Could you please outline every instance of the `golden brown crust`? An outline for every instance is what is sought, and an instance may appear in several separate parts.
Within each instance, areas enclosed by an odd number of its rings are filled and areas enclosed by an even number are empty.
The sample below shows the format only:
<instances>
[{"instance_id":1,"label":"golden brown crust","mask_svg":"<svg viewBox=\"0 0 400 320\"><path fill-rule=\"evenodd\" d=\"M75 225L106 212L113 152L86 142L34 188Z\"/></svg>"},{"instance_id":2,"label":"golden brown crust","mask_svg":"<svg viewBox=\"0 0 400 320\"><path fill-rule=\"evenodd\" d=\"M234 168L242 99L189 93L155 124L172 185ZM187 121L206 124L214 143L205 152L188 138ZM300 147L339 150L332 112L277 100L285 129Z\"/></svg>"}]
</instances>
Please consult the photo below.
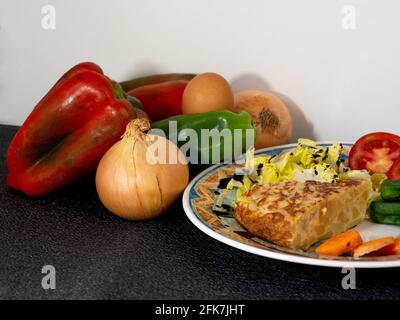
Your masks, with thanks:
<instances>
[{"instance_id":1,"label":"golden brown crust","mask_svg":"<svg viewBox=\"0 0 400 320\"><path fill-rule=\"evenodd\" d=\"M306 249L314 243L333 233L340 232L360 222L365 216L367 199L371 187L369 181L359 180L345 180L333 184L308 181L304 183L292 181L274 184L257 185L245 194L237 206L234 217L250 232L264 239L286 247L297 249Z\"/></svg>"},{"instance_id":2,"label":"golden brown crust","mask_svg":"<svg viewBox=\"0 0 400 320\"><path fill-rule=\"evenodd\" d=\"M284 215L279 212L271 212L265 215L253 210L249 210L244 206L239 205L235 211L235 217L242 226L255 235L279 245L287 247L290 247L290 241L291 235L290 228L290 224L286 219L285 221Z\"/></svg>"}]
</instances>

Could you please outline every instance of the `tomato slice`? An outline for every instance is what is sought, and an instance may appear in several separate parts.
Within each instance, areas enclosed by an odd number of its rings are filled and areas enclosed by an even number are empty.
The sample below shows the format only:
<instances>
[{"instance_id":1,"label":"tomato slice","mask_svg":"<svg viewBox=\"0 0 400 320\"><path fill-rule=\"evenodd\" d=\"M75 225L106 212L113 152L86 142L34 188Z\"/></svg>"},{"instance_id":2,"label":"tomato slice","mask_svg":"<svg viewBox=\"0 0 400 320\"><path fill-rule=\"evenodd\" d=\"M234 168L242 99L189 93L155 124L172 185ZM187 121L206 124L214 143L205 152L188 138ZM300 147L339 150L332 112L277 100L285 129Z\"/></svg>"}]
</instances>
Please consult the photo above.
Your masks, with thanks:
<instances>
[{"instance_id":1,"label":"tomato slice","mask_svg":"<svg viewBox=\"0 0 400 320\"><path fill-rule=\"evenodd\" d=\"M389 180L400 180L400 159L398 160L396 160L392 165L387 174Z\"/></svg>"},{"instance_id":2,"label":"tomato slice","mask_svg":"<svg viewBox=\"0 0 400 320\"><path fill-rule=\"evenodd\" d=\"M362 137L355 143L350 152L349 157L349 165L351 169L356 170L366 169L371 173L387 173L396 160L400 159L400 137L391 133L381 132L374 132L366 135Z\"/></svg>"}]
</instances>

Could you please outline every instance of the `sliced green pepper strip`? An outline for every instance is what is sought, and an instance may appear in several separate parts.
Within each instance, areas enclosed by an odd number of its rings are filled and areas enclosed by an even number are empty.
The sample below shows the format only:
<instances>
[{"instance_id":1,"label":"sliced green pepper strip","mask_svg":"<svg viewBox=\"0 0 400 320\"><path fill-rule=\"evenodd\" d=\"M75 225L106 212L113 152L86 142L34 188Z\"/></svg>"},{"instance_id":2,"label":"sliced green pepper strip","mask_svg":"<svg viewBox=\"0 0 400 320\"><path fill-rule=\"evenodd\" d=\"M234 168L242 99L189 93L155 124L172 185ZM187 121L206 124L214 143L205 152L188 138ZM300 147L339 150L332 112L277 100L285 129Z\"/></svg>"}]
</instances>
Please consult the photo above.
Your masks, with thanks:
<instances>
[{"instance_id":1,"label":"sliced green pepper strip","mask_svg":"<svg viewBox=\"0 0 400 320\"><path fill-rule=\"evenodd\" d=\"M385 180L381 185L381 192L382 198L386 201L400 201L400 181L398 180Z\"/></svg>"},{"instance_id":2,"label":"sliced green pepper strip","mask_svg":"<svg viewBox=\"0 0 400 320\"><path fill-rule=\"evenodd\" d=\"M377 223L386 224L391 224L400 225L400 203L392 202L377 201L373 201L370 206L371 210L371 214L370 215L372 220Z\"/></svg>"},{"instance_id":3,"label":"sliced green pepper strip","mask_svg":"<svg viewBox=\"0 0 400 320\"><path fill-rule=\"evenodd\" d=\"M396 215L380 215L377 213L372 212L371 215L371 219L376 223L381 224L400 225L400 216Z\"/></svg>"},{"instance_id":4,"label":"sliced green pepper strip","mask_svg":"<svg viewBox=\"0 0 400 320\"><path fill-rule=\"evenodd\" d=\"M152 129L156 129L155 134L159 129L164 133L167 138L178 145L189 160L191 164L214 164L222 161L227 162L233 161L236 157L247 151L248 147L254 146L255 130L250 115L246 112L234 113L227 110L219 110L202 114L184 115L176 116L156 122L152 123ZM197 153L195 156L191 153Z\"/></svg>"}]
</instances>

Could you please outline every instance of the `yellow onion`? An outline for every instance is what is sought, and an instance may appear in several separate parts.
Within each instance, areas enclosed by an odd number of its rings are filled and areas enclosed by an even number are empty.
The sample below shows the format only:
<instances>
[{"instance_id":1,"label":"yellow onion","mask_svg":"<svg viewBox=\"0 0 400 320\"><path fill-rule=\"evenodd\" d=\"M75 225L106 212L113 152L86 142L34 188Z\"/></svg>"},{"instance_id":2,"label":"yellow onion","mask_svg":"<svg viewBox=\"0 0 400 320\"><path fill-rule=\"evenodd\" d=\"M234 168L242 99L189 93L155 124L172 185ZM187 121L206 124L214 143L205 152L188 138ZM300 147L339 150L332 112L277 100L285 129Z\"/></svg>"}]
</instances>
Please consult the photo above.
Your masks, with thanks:
<instances>
[{"instance_id":1,"label":"yellow onion","mask_svg":"<svg viewBox=\"0 0 400 320\"><path fill-rule=\"evenodd\" d=\"M145 111L141 109L137 108L133 108L135 109L136 117L138 118L142 118L149 119L149 117Z\"/></svg>"},{"instance_id":2,"label":"yellow onion","mask_svg":"<svg viewBox=\"0 0 400 320\"><path fill-rule=\"evenodd\" d=\"M122 139L109 149L100 162L96 174L96 186L99 197L106 208L116 215L125 219L134 220L144 220L156 217L165 212L179 197L189 182L189 171L187 161L182 153L176 145L164 137L147 134L150 127L149 121L143 118L133 120L128 126Z\"/></svg>"}]
</instances>

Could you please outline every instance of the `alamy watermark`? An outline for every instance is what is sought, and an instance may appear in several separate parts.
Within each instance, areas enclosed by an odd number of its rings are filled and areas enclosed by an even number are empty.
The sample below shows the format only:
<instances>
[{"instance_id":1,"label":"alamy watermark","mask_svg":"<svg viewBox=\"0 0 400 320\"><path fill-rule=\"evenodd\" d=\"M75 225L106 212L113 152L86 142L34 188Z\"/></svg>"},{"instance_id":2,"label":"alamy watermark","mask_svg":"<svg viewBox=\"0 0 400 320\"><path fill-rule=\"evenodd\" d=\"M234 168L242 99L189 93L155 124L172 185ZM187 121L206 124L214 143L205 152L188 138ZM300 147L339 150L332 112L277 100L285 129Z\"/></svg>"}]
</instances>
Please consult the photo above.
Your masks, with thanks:
<instances>
[{"instance_id":1,"label":"alamy watermark","mask_svg":"<svg viewBox=\"0 0 400 320\"><path fill-rule=\"evenodd\" d=\"M231 163L235 162L242 158L243 152L251 149L254 145L255 134L253 129L201 129L200 132L192 129L188 129L178 132L176 121L169 121L169 127L168 134L159 129L154 129L149 132L151 135L164 137L176 145L180 145L182 155L178 155L167 142L165 139L154 139L153 143L149 145L146 155L146 160L151 164L170 164L183 163L200 164Z\"/></svg>"},{"instance_id":2,"label":"alamy watermark","mask_svg":"<svg viewBox=\"0 0 400 320\"><path fill-rule=\"evenodd\" d=\"M55 30L56 28L56 10L54 6L52 5L46 5L42 7L41 12L42 14L41 25L44 30Z\"/></svg>"},{"instance_id":3,"label":"alamy watermark","mask_svg":"<svg viewBox=\"0 0 400 320\"><path fill-rule=\"evenodd\" d=\"M343 289L346 290L355 290L356 288L356 269L354 268L342 268L342 274L346 274L345 275L342 280L341 284Z\"/></svg>"},{"instance_id":4,"label":"alamy watermark","mask_svg":"<svg viewBox=\"0 0 400 320\"><path fill-rule=\"evenodd\" d=\"M42 269L41 273L44 275L42 279L41 285L44 290L56 290L56 270L54 266L50 265L45 265Z\"/></svg>"},{"instance_id":5,"label":"alamy watermark","mask_svg":"<svg viewBox=\"0 0 400 320\"><path fill-rule=\"evenodd\" d=\"M355 6L351 5L347 5L343 6L341 11L342 15L342 19L341 24L343 29L346 30L355 30L357 27L356 13L356 9Z\"/></svg>"}]
</instances>

